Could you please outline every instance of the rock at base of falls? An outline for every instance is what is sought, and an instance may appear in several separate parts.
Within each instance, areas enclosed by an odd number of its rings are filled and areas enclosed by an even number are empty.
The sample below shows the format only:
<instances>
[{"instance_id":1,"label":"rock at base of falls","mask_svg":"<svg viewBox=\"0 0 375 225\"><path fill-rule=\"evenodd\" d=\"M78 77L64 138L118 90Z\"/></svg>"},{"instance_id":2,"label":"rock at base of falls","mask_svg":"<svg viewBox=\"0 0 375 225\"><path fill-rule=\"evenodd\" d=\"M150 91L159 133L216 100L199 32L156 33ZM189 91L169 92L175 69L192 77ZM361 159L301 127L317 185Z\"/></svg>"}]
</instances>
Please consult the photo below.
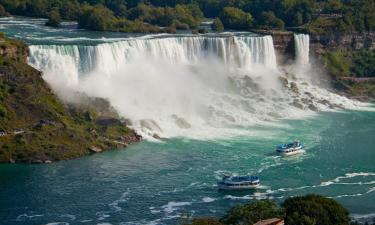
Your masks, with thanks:
<instances>
[{"instance_id":1,"label":"rock at base of falls","mask_svg":"<svg viewBox=\"0 0 375 225\"><path fill-rule=\"evenodd\" d=\"M187 129L191 128L191 124L186 121L186 120L182 118L177 116L178 115L172 115L173 120L174 118L175 123L178 127L183 129Z\"/></svg>"}]
</instances>

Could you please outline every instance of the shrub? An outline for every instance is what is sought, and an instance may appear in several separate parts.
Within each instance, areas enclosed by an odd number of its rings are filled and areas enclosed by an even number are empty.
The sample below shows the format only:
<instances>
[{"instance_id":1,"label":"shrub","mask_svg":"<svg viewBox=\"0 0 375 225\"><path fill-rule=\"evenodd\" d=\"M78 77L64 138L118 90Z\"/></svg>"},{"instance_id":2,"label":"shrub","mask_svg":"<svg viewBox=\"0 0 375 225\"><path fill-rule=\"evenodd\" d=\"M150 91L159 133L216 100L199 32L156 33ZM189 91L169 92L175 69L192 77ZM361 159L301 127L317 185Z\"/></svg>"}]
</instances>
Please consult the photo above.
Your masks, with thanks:
<instances>
[{"instance_id":1,"label":"shrub","mask_svg":"<svg viewBox=\"0 0 375 225\"><path fill-rule=\"evenodd\" d=\"M115 22L116 22L116 18L114 16L112 11L102 5L98 5L92 6L88 5L84 5L81 9L81 14L79 18L78 19L78 23L81 28L84 28L93 30L104 31L112 29Z\"/></svg>"},{"instance_id":2,"label":"shrub","mask_svg":"<svg viewBox=\"0 0 375 225\"><path fill-rule=\"evenodd\" d=\"M215 31L219 32L223 32L224 30L224 26L221 20L219 20L221 19L217 17L213 20L212 29Z\"/></svg>"},{"instance_id":3,"label":"shrub","mask_svg":"<svg viewBox=\"0 0 375 225\"><path fill-rule=\"evenodd\" d=\"M48 21L46 23L47 26L55 27L59 27L61 22L61 18L60 14L57 10L53 10L49 13L48 17Z\"/></svg>"},{"instance_id":4,"label":"shrub","mask_svg":"<svg viewBox=\"0 0 375 225\"><path fill-rule=\"evenodd\" d=\"M249 203L244 205L240 205L236 206L229 210L226 214L220 221L225 224L254 224L260 220L277 217L283 217L283 210L280 208L273 202L269 200L258 201L253 203Z\"/></svg>"},{"instance_id":5,"label":"shrub","mask_svg":"<svg viewBox=\"0 0 375 225\"><path fill-rule=\"evenodd\" d=\"M0 4L0 17L3 17L7 15L5 8Z\"/></svg>"},{"instance_id":6,"label":"shrub","mask_svg":"<svg viewBox=\"0 0 375 225\"><path fill-rule=\"evenodd\" d=\"M245 12L240 9L233 7L225 7L219 16L225 28L240 30L246 30L250 28L252 24L253 19L251 15L251 14Z\"/></svg>"},{"instance_id":7,"label":"shrub","mask_svg":"<svg viewBox=\"0 0 375 225\"><path fill-rule=\"evenodd\" d=\"M224 225L224 224L215 219L207 218L203 218L199 219L195 219L189 224L192 225Z\"/></svg>"},{"instance_id":8,"label":"shrub","mask_svg":"<svg viewBox=\"0 0 375 225\"><path fill-rule=\"evenodd\" d=\"M0 106L0 118L3 119L1 118L6 118L7 114L7 111L5 107L1 105Z\"/></svg>"},{"instance_id":9,"label":"shrub","mask_svg":"<svg viewBox=\"0 0 375 225\"><path fill-rule=\"evenodd\" d=\"M286 224L291 225L332 225L348 225L350 222L349 214L347 210L334 200L321 196L312 194L301 197L293 197L286 199L283 205L285 207L285 211L286 215L285 220Z\"/></svg>"}]
</instances>

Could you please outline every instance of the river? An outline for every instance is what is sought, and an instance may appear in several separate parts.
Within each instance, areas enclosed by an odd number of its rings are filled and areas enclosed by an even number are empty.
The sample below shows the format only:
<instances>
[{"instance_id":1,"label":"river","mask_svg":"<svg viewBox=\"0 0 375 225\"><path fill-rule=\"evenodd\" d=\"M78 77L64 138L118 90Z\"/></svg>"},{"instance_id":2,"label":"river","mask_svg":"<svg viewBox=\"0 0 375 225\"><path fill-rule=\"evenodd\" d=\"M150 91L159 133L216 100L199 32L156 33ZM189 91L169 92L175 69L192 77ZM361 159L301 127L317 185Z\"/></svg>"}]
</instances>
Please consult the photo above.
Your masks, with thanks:
<instances>
[{"instance_id":1,"label":"river","mask_svg":"<svg viewBox=\"0 0 375 225\"><path fill-rule=\"evenodd\" d=\"M83 90L86 94L108 98L118 111L134 121L134 128L146 136L147 140L124 149L114 150L77 159L42 165L8 164L0 165L0 224L176 224L182 217L193 216L221 217L231 206L256 199L272 199L279 203L291 196L315 193L336 199L346 207L354 218L373 217L375 212L375 112L373 107L349 100L334 94L302 77L294 81L317 99L325 99L340 108L331 109L316 101L312 102L321 112L287 107L292 100L303 98L303 93L297 96L288 91L274 93L275 87L264 86L258 75L265 73L278 75L279 67L273 57L277 57L267 39L250 33L226 34L219 35L221 39L210 36L190 37L185 35L165 38L125 34L92 32L74 29L74 24L65 24L61 30L43 27L44 20L35 19L12 18L0 20L1 30L11 37L22 39L31 45L30 64L43 70L45 79L62 98L65 92ZM222 76L223 83L202 74L220 73L223 69L215 58L200 54L202 48L220 58L229 68L236 67L238 73L247 72L257 85L250 84L251 90L245 93L234 92ZM226 173L255 174L261 177L262 187L256 191L222 192L217 190L216 183ZM275 145L296 138L300 139L306 147L306 154L285 159L274 154ZM242 76L233 78L237 87L245 89L242 81L250 79ZM113 49L125 53L129 49L143 52L134 56L129 50L128 54L113 56ZM235 49L236 45L251 49L247 55ZM144 57L161 53L162 62ZM117 64L126 61L126 68L110 65L114 60ZM167 138L160 140L151 138L153 132ZM101 59L107 44L112 51ZM60 60L61 67L54 66L53 60ZM306 63L308 55L305 50L302 60ZM151 69L142 70L138 57L144 66ZM211 66L215 65L220 69L206 68L207 64ZM267 84L272 84L274 78L267 78ZM175 79L169 74L183 74ZM263 97L256 96L254 89L261 93ZM96 57L88 57L90 50ZM152 122L144 125L145 118ZM282 96L275 101L274 96ZM231 45L234 36L236 41ZM98 67L101 62L104 67Z\"/></svg>"}]
</instances>

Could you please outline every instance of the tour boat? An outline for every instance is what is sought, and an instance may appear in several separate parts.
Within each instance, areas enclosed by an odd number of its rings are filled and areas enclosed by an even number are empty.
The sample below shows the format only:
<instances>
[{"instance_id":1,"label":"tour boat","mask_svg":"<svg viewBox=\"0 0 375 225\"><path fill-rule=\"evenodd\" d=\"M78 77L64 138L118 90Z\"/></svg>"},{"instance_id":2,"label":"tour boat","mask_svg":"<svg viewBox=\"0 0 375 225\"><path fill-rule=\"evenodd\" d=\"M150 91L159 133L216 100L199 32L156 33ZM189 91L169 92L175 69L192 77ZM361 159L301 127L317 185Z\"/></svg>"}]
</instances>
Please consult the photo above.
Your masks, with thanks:
<instances>
[{"instance_id":1,"label":"tour boat","mask_svg":"<svg viewBox=\"0 0 375 225\"><path fill-rule=\"evenodd\" d=\"M301 141L295 141L287 144L282 144L277 146L276 148L276 152L284 156L289 156L299 154L304 152L303 147L303 145L299 142Z\"/></svg>"},{"instance_id":2,"label":"tour boat","mask_svg":"<svg viewBox=\"0 0 375 225\"><path fill-rule=\"evenodd\" d=\"M243 190L254 189L260 186L260 181L258 177L256 176L244 175L246 176L231 176L227 175L222 178L222 180L218 182L218 188L221 190Z\"/></svg>"}]
</instances>

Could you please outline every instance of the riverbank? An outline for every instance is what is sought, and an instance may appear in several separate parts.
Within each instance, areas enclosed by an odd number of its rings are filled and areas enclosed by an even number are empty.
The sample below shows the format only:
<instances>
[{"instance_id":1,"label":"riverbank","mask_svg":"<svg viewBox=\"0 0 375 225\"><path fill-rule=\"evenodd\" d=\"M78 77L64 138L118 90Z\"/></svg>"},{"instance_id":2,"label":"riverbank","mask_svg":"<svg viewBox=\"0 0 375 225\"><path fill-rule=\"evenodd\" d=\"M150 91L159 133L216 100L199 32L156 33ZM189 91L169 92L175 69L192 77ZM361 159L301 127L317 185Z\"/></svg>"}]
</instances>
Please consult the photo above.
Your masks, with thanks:
<instances>
[{"instance_id":1,"label":"riverbank","mask_svg":"<svg viewBox=\"0 0 375 225\"><path fill-rule=\"evenodd\" d=\"M140 141L140 137L122 121L115 111L105 99L93 98L80 94L75 94L77 104L68 104L60 101L53 93L42 77L41 73L27 64L28 46L22 42L9 39L3 35L0 38L0 97L1 101L0 110L0 162L46 163L74 158L111 149L123 148L130 144Z\"/></svg>"}]
</instances>

